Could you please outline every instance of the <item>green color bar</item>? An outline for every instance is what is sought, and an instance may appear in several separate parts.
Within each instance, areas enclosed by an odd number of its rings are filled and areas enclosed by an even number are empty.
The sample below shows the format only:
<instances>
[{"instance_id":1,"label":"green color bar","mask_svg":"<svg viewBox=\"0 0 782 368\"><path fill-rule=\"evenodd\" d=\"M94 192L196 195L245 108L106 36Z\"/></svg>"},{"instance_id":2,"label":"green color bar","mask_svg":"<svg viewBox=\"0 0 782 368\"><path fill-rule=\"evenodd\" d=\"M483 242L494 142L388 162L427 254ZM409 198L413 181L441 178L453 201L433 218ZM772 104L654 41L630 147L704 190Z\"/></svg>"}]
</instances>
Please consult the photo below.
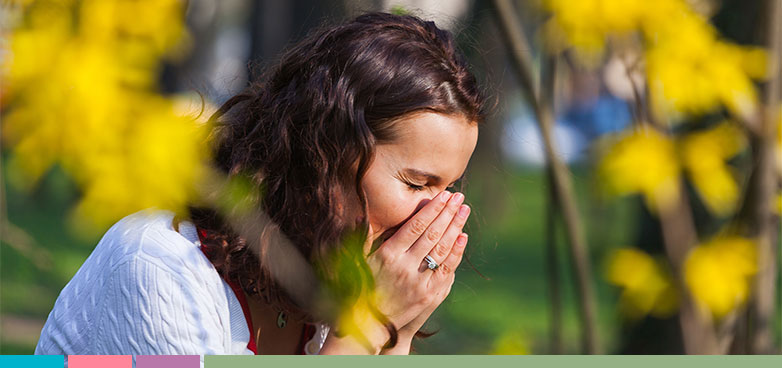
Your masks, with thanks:
<instances>
[{"instance_id":1,"label":"green color bar","mask_svg":"<svg viewBox=\"0 0 782 368\"><path fill-rule=\"evenodd\" d=\"M740 367L763 368L782 368L782 355L729 356L639 355L602 355L594 356L572 355L487 356L467 355L414 355L412 356L205 356L205 368L259 368L263 367L342 368L350 367L371 368L396 368L431 367L498 368L562 367L571 368L690 368L698 366L713 368L733 368Z\"/></svg>"}]
</instances>

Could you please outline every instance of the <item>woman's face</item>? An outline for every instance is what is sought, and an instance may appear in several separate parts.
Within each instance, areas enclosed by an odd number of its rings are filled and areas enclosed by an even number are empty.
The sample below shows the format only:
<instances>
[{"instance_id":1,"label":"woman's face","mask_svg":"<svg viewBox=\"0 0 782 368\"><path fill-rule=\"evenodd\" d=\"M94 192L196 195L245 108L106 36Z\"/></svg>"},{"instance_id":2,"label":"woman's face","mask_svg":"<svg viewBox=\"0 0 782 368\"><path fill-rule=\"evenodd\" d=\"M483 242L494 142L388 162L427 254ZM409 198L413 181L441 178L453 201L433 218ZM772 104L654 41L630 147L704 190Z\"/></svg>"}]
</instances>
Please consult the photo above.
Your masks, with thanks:
<instances>
[{"instance_id":1,"label":"woman's face","mask_svg":"<svg viewBox=\"0 0 782 368\"><path fill-rule=\"evenodd\" d=\"M450 186L462 176L476 145L478 134L477 124L469 121L463 115L447 115L431 112L419 112L407 116L398 121L397 136L394 142L377 145L375 156L364 177L362 186L365 193L368 206L369 237L365 254L370 252L370 244L374 248L390 236L408 219L437 194Z\"/></svg>"}]
</instances>

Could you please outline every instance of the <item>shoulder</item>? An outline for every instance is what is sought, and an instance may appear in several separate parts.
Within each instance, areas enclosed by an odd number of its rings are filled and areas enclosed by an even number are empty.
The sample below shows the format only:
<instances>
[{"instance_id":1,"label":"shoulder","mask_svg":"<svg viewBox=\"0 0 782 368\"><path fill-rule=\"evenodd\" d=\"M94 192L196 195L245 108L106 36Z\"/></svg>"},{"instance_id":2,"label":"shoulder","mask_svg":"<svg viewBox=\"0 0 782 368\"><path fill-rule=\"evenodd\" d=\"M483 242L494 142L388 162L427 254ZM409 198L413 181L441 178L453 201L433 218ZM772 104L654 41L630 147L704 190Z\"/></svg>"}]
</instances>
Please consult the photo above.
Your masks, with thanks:
<instances>
[{"instance_id":1,"label":"shoulder","mask_svg":"<svg viewBox=\"0 0 782 368\"><path fill-rule=\"evenodd\" d=\"M62 291L45 325L37 351L99 354L196 354L225 352L230 333L228 307L222 279L200 250L195 240L173 229L173 213L165 211L142 211L126 217L114 225L104 236L74 277Z\"/></svg>"},{"instance_id":2,"label":"shoulder","mask_svg":"<svg viewBox=\"0 0 782 368\"><path fill-rule=\"evenodd\" d=\"M173 227L173 213L165 211L144 211L127 217L115 225L107 235L114 239L120 248L126 248L127 255L122 258L107 277L106 298L100 312L99 324L101 351L119 352L129 345L132 352L162 354L212 354L230 352L230 313L222 279L199 248L192 223L180 223L179 231Z\"/></svg>"},{"instance_id":3,"label":"shoulder","mask_svg":"<svg viewBox=\"0 0 782 368\"><path fill-rule=\"evenodd\" d=\"M187 275L193 273L214 272L212 265L203 254L197 244L197 238L194 231L189 233L179 232L173 225L174 215L171 211L155 210L144 210L125 217L109 229L96 248L95 253L103 253L111 258L111 263L117 266L113 270L125 263L132 260L146 262L165 270L169 270L177 274ZM179 227L193 227L188 223L184 223Z\"/></svg>"},{"instance_id":4,"label":"shoulder","mask_svg":"<svg viewBox=\"0 0 782 368\"><path fill-rule=\"evenodd\" d=\"M224 305L225 299L221 278L211 263L201 251L195 229L190 222L181 222L178 230L173 226L174 214L168 211L145 210L126 217L109 230L101 243L106 242L105 247L117 249L118 257L113 257L109 278L120 280L121 286L136 285L137 290L142 294L149 290L155 290L164 294L188 294L187 297L208 300L208 304Z\"/></svg>"}]
</instances>

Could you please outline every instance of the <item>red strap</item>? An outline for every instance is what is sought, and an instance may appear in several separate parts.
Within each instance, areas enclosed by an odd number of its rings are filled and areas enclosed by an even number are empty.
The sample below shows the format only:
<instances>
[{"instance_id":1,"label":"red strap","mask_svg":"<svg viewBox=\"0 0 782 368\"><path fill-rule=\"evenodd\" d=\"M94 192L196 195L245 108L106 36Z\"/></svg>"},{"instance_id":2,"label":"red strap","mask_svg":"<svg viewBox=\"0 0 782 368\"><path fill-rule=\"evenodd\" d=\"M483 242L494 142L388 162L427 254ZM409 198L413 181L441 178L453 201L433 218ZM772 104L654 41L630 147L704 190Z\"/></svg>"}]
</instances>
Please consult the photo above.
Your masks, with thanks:
<instances>
[{"instance_id":1,"label":"red strap","mask_svg":"<svg viewBox=\"0 0 782 368\"><path fill-rule=\"evenodd\" d=\"M306 349L306 343L312 339L316 331L316 327L311 324L305 324L297 350L298 354L305 355L307 354Z\"/></svg>"},{"instance_id":2,"label":"red strap","mask_svg":"<svg viewBox=\"0 0 782 368\"><path fill-rule=\"evenodd\" d=\"M256 355L259 355L257 351L257 345L254 333L255 330L252 323L252 316L244 292L235 281L227 278L223 278L231 288L240 304L246 321L248 326L250 336L247 348ZM306 354L305 348L308 341L312 339L316 331L315 325L305 324L297 349L298 354ZM203 243L203 239L207 235L205 230L197 229L198 236L202 243L200 248L203 253L209 258L206 247Z\"/></svg>"}]
</instances>

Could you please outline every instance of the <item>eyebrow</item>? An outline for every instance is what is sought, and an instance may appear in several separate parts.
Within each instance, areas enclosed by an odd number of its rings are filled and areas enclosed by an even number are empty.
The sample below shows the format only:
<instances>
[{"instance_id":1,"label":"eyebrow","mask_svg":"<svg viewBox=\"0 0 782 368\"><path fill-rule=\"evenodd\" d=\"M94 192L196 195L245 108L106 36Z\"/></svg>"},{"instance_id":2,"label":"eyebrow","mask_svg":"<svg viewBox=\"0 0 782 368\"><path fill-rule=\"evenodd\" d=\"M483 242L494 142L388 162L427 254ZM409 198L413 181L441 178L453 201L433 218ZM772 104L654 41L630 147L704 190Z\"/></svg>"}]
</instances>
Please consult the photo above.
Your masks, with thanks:
<instances>
[{"instance_id":1,"label":"eyebrow","mask_svg":"<svg viewBox=\"0 0 782 368\"><path fill-rule=\"evenodd\" d=\"M434 181L438 184L442 182L442 178L438 175L417 169L413 168L406 168L404 170L407 175L418 177L424 177ZM463 171L462 175L451 183L449 185L456 183L458 181L463 179L465 175Z\"/></svg>"}]
</instances>

